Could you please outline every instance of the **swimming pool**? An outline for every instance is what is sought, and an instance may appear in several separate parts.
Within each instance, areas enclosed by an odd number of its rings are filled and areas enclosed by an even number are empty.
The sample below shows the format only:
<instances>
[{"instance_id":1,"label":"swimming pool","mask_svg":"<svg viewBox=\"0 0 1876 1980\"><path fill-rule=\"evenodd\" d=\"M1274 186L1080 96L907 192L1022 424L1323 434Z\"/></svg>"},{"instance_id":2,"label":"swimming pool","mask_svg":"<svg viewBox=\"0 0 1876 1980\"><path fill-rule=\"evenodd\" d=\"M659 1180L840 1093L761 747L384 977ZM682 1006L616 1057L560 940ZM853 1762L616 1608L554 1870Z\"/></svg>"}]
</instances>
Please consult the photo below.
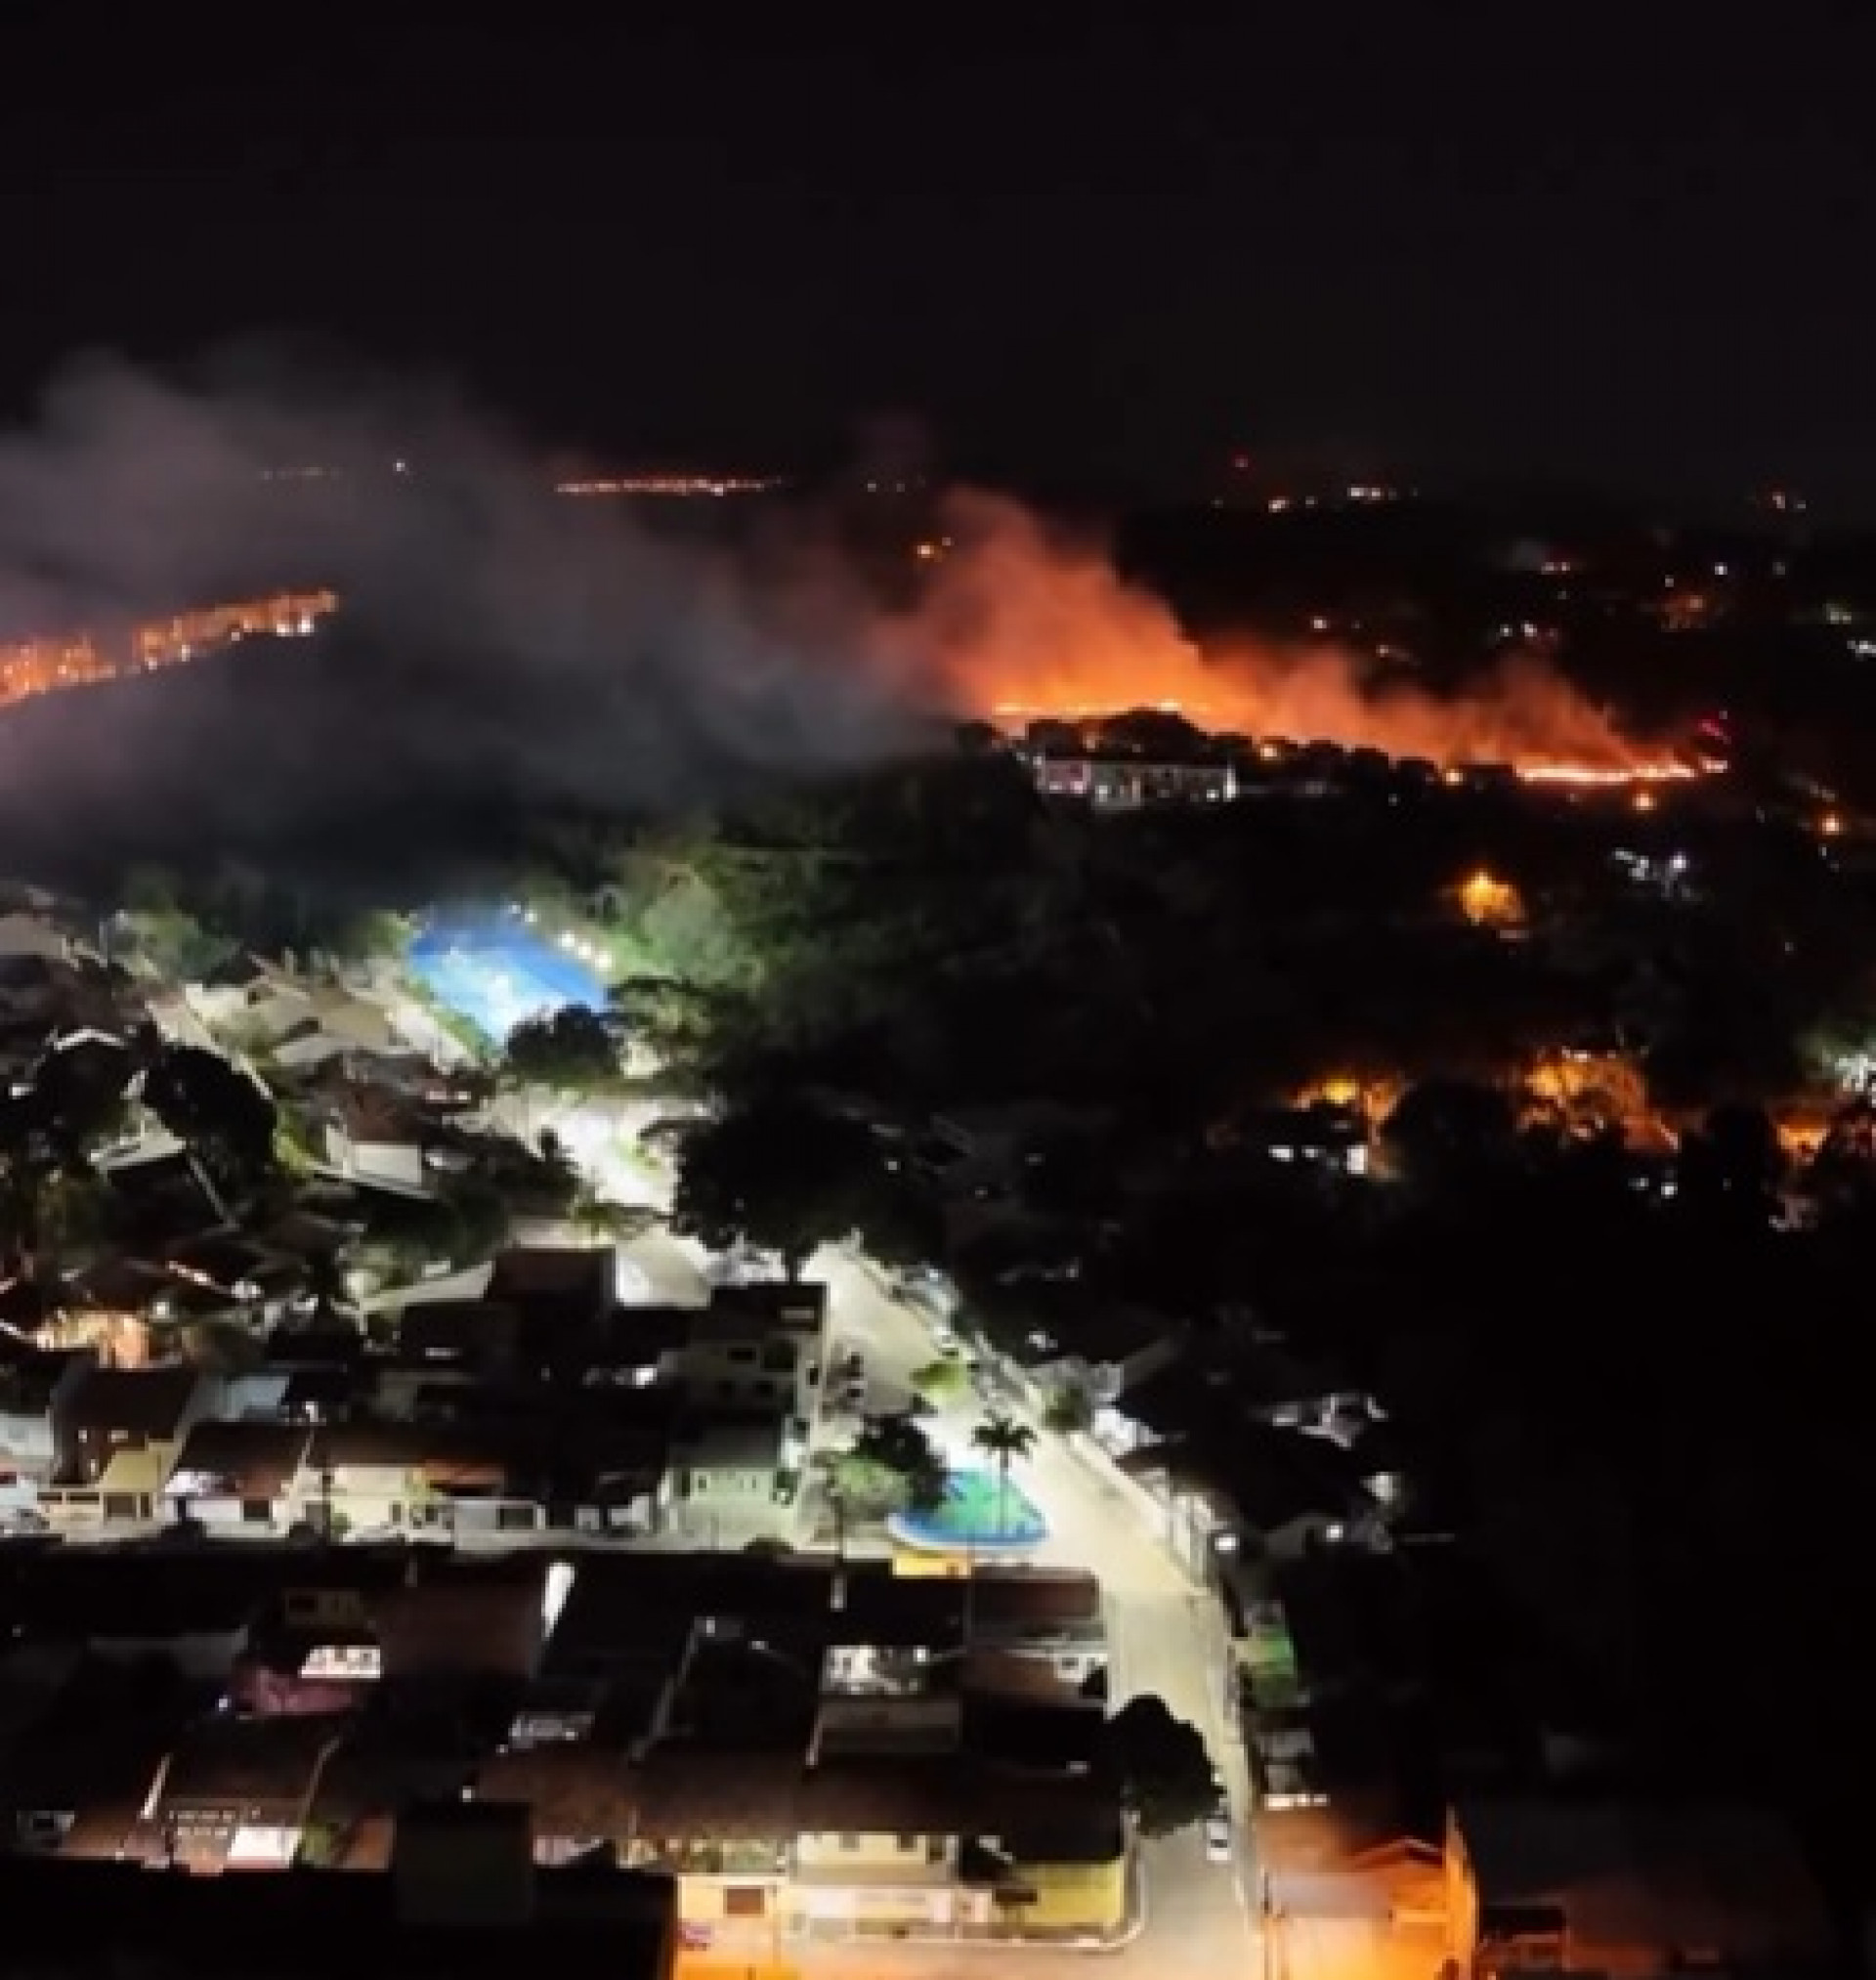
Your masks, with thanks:
<instances>
[{"instance_id":1,"label":"swimming pool","mask_svg":"<svg viewBox=\"0 0 1876 1980\"><path fill-rule=\"evenodd\" d=\"M554 947L516 916L490 911L484 913L458 912L433 918L412 942L408 955L409 969L438 1001L469 1021L495 1043L503 1042L516 1025L576 1004L598 1011L606 1005L606 986L597 972L578 959Z\"/></svg>"},{"instance_id":2,"label":"swimming pool","mask_svg":"<svg viewBox=\"0 0 1876 1980\"><path fill-rule=\"evenodd\" d=\"M964 1470L948 1474L943 1504L928 1512L910 1512L894 1515L886 1521L889 1536L903 1544L928 1552L969 1551L987 1553L1023 1550L1041 1543L1049 1533L1046 1522L1013 1478L1004 1492L994 1471Z\"/></svg>"}]
</instances>

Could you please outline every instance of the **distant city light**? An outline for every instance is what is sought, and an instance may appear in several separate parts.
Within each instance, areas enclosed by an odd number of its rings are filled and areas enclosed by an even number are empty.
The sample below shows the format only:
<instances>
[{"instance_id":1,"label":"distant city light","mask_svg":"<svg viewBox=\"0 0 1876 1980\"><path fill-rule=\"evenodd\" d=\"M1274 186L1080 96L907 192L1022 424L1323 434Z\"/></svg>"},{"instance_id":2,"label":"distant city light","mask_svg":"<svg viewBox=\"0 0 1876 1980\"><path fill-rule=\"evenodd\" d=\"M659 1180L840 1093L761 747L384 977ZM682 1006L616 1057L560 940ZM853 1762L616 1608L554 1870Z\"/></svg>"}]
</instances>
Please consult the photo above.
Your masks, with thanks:
<instances>
[{"instance_id":1,"label":"distant city light","mask_svg":"<svg viewBox=\"0 0 1876 1980\"><path fill-rule=\"evenodd\" d=\"M609 478L569 480L555 484L556 495L577 498L619 498L642 497L676 498L721 498L772 493L785 485L779 477L651 474Z\"/></svg>"}]
</instances>

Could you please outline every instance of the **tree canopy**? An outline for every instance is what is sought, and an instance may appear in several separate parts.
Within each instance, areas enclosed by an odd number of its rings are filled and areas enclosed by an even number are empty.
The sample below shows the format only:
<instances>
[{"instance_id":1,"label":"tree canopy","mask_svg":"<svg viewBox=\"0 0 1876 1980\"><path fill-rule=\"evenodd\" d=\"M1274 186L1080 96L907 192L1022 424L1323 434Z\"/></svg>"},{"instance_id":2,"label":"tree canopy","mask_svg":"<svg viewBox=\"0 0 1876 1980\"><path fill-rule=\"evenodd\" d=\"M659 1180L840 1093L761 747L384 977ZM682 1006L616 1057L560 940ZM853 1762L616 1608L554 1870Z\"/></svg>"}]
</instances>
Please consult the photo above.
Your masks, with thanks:
<instances>
[{"instance_id":1,"label":"tree canopy","mask_svg":"<svg viewBox=\"0 0 1876 1980\"><path fill-rule=\"evenodd\" d=\"M188 1045L168 1045L161 1050L143 1079L143 1099L162 1123L224 1185L251 1185L272 1172L277 1116L273 1098L257 1081L215 1052Z\"/></svg>"},{"instance_id":2,"label":"tree canopy","mask_svg":"<svg viewBox=\"0 0 1876 1980\"><path fill-rule=\"evenodd\" d=\"M863 1230L894 1192L880 1151L866 1127L794 1098L770 1097L689 1128L679 1142L671 1227L721 1252L747 1245L779 1255L789 1277L796 1277L817 1248Z\"/></svg>"},{"instance_id":3,"label":"tree canopy","mask_svg":"<svg viewBox=\"0 0 1876 1980\"><path fill-rule=\"evenodd\" d=\"M1104 1730L1101 1763L1145 1836L1166 1836L1202 1822L1215 1808L1221 1791L1204 1739L1197 1729L1174 1715L1160 1697L1144 1696L1133 1699L1113 1715Z\"/></svg>"},{"instance_id":4,"label":"tree canopy","mask_svg":"<svg viewBox=\"0 0 1876 1980\"><path fill-rule=\"evenodd\" d=\"M620 1072L618 1050L612 1028L602 1014L578 1005L568 1005L549 1014L522 1021L510 1033L506 1047L506 1069L518 1081L571 1094L593 1093L618 1083Z\"/></svg>"}]
</instances>

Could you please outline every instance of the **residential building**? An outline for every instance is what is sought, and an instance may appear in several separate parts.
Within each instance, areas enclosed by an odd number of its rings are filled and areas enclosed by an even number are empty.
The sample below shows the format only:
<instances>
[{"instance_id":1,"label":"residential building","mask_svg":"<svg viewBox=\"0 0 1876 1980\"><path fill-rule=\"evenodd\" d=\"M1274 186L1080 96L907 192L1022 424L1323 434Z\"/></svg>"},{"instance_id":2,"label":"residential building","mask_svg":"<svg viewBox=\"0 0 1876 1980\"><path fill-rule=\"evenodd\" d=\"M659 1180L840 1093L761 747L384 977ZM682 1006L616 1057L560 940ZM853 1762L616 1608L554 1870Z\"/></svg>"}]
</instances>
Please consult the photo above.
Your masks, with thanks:
<instances>
[{"instance_id":1,"label":"residential building","mask_svg":"<svg viewBox=\"0 0 1876 1980\"><path fill-rule=\"evenodd\" d=\"M351 1721L344 1717L237 1718L219 1715L190 1727L166 1756L146 1813L133 1833L129 1854L145 1862L211 1874L232 1870L287 1870L295 1861L322 1768L342 1744Z\"/></svg>"},{"instance_id":2,"label":"residential building","mask_svg":"<svg viewBox=\"0 0 1876 1980\"><path fill-rule=\"evenodd\" d=\"M311 1496L304 1476L315 1435L312 1425L241 1420L202 1420L191 1427L163 1487L163 1508L172 1517L197 1520L211 1532L264 1529L290 1525L297 1509Z\"/></svg>"},{"instance_id":3,"label":"residential building","mask_svg":"<svg viewBox=\"0 0 1876 1980\"><path fill-rule=\"evenodd\" d=\"M1004 1358L1020 1375L1028 1401L1043 1407L1064 1393L1080 1394L1097 1410L1118 1407L1130 1392L1177 1363L1186 1349L1184 1330L1172 1317L1144 1307L1082 1304L1060 1333L1043 1326Z\"/></svg>"},{"instance_id":4,"label":"residential building","mask_svg":"<svg viewBox=\"0 0 1876 1980\"><path fill-rule=\"evenodd\" d=\"M538 1873L532 1863L526 1811L456 1806L413 1809L400 1822L386 1865L345 1873L303 1868L269 1875L205 1876L116 1862L0 1862L0 1905L5 1905L14 1956L23 1969L48 1973L135 1970L155 1980L325 1980L336 1969L358 1980L454 1980L483 1968L561 1974L605 1973L609 1980L674 1980L677 1956L673 1888L668 1879L616 1870Z\"/></svg>"},{"instance_id":5,"label":"residential building","mask_svg":"<svg viewBox=\"0 0 1876 1980\"><path fill-rule=\"evenodd\" d=\"M1099 1582L1091 1573L1034 1570L972 1575L969 1586L968 1641L984 1651L1003 1651L1046 1661L1063 1679L1076 1684L1106 1664L1108 1649Z\"/></svg>"},{"instance_id":6,"label":"residential building","mask_svg":"<svg viewBox=\"0 0 1876 1980\"><path fill-rule=\"evenodd\" d=\"M1692 1802L1676 1805L1527 1799L1462 1800L1452 1811L1446 1834L1445 1908L1449 1957L1463 1975L1481 1975L1520 1968L1642 1980L1673 1971L1790 1977L1833 1970L1832 1942L1823 1903L1788 1825L1764 1810L1736 1803Z\"/></svg>"},{"instance_id":7,"label":"residential building","mask_svg":"<svg viewBox=\"0 0 1876 1980\"><path fill-rule=\"evenodd\" d=\"M1232 801L1238 794L1237 772L1229 761L1153 761L1129 753L1082 749L1070 753L1037 752L1030 760L1037 789L1045 797L1081 801L1101 810L1130 810L1158 804L1210 804Z\"/></svg>"},{"instance_id":8,"label":"residential building","mask_svg":"<svg viewBox=\"0 0 1876 1980\"><path fill-rule=\"evenodd\" d=\"M11 912L0 915L0 959L32 958L52 962L64 962L72 952L71 938L50 917L36 913Z\"/></svg>"},{"instance_id":9,"label":"residential building","mask_svg":"<svg viewBox=\"0 0 1876 1980\"><path fill-rule=\"evenodd\" d=\"M819 1345L825 1342L829 1309L828 1288L820 1281L771 1279L720 1285L711 1290L709 1306L713 1313L738 1316L749 1323Z\"/></svg>"},{"instance_id":10,"label":"residential building","mask_svg":"<svg viewBox=\"0 0 1876 1980\"><path fill-rule=\"evenodd\" d=\"M771 1411L702 1416L679 1431L671 1452L674 1493L683 1506L682 1518L691 1531L717 1540L769 1535L776 1531L779 1511L792 1509L806 1445L800 1433L782 1413Z\"/></svg>"},{"instance_id":11,"label":"residential building","mask_svg":"<svg viewBox=\"0 0 1876 1980\"><path fill-rule=\"evenodd\" d=\"M578 1384L603 1353L610 1316L618 1296L617 1254L613 1246L585 1247L517 1246L504 1251L495 1260L484 1295L490 1303L511 1309L519 1317L521 1363L533 1379Z\"/></svg>"},{"instance_id":12,"label":"residential building","mask_svg":"<svg viewBox=\"0 0 1876 1980\"><path fill-rule=\"evenodd\" d=\"M42 1508L55 1526L84 1527L113 1522L148 1522L157 1516L158 1504L186 1434L213 1401L214 1382L186 1365L125 1370L93 1366L60 1399L53 1418L59 1457L57 1483L42 1495Z\"/></svg>"},{"instance_id":13,"label":"residential building","mask_svg":"<svg viewBox=\"0 0 1876 1980\"><path fill-rule=\"evenodd\" d=\"M329 1519L341 1532L445 1537L459 1528L532 1531L543 1522L539 1498L524 1488L509 1439L445 1422L356 1419L320 1426L302 1476L300 1515L318 1524Z\"/></svg>"},{"instance_id":14,"label":"residential building","mask_svg":"<svg viewBox=\"0 0 1876 1980\"><path fill-rule=\"evenodd\" d=\"M0 1628L11 1627L14 1640L82 1645L95 1661L126 1671L163 1669L204 1682L223 1683L249 1644L257 1620L266 1611L279 1570L263 1549L206 1549L157 1545L130 1550L58 1546L7 1561L10 1571L0 1582Z\"/></svg>"},{"instance_id":15,"label":"residential building","mask_svg":"<svg viewBox=\"0 0 1876 1980\"><path fill-rule=\"evenodd\" d=\"M1113 1944L1128 1927L1127 1831L1117 1803L1087 1764L1102 1713L1073 1701L1044 1709L958 1695L958 1651L980 1601L991 1636L1048 1670L1064 1641L1087 1642L1090 1581L986 1573L977 1585L901 1582L885 1570L721 1553L458 1558L429 1550L259 1546L102 1557L91 1550L20 1559L0 1592L53 1641L89 1645L109 1684L77 1705L70 1679L25 1689L64 1743L0 1741L0 1817L62 1854L291 1874L308 1862L370 1871L409 1858L412 1819L436 1847L426 1875L465 1874L502 1876L501 1852L517 1840L530 1872L614 1858L676 1876L687 1944L727 1958L765 1958L795 1938L909 1935ZM422 1804L439 1795L464 1814L431 1824ZM201 1716L205 1687L239 1709ZM108 1767L83 1731L109 1732ZM509 1701L487 1731L476 1705ZM153 1736L120 1733L139 1710ZM152 1669L186 1672L149 1691Z\"/></svg>"},{"instance_id":16,"label":"residential building","mask_svg":"<svg viewBox=\"0 0 1876 1980\"><path fill-rule=\"evenodd\" d=\"M805 1427L815 1414L825 1370L818 1336L777 1329L771 1317L746 1304L722 1302L720 1295L708 1309L685 1314L681 1334L661 1358L657 1374L699 1412L766 1411L788 1416Z\"/></svg>"},{"instance_id":17,"label":"residential building","mask_svg":"<svg viewBox=\"0 0 1876 1980\"><path fill-rule=\"evenodd\" d=\"M1117 1804L1083 1780L1029 1780L960 1753L844 1759L802 1770L793 1757L720 1753L671 1746L656 1749L631 1777L635 1823L627 1859L676 1875L680 1914L692 1943L723 1958L762 1958L792 1938L1034 1938L1071 1943L1112 1943L1125 1931L1129 1914L1126 1832Z\"/></svg>"},{"instance_id":18,"label":"residential building","mask_svg":"<svg viewBox=\"0 0 1876 1980\"><path fill-rule=\"evenodd\" d=\"M425 1156L435 1134L422 1112L404 1094L382 1086L346 1082L332 1099L323 1132L325 1158L339 1174L374 1186L414 1193L427 1193L434 1180Z\"/></svg>"},{"instance_id":19,"label":"residential building","mask_svg":"<svg viewBox=\"0 0 1876 1980\"><path fill-rule=\"evenodd\" d=\"M0 1378L0 1515L37 1512L41 1491L53 1481L59 1466L58 1419L73 1389L84 1380L94 1363L89 1354L72 1351L33 1354L8 1367Z\"/></svg>"}]
</instances>

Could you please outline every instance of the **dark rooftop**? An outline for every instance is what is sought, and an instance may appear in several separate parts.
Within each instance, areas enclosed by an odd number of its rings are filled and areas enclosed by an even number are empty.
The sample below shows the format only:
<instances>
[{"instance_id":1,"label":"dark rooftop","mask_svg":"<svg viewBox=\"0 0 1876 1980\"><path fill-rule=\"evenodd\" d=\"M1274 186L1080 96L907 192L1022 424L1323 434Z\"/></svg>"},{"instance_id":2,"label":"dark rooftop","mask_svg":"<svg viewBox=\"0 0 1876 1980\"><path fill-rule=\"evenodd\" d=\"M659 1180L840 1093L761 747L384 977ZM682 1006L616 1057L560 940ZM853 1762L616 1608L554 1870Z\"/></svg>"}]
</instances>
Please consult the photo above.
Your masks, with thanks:
<instances>
[{"instance_id":1,"label":"dark rooftop","mask_svg":"<svg viewBox=\"0 0 1876 1980\"><path fill-rule=\"evenodd\" d=\"M355 1980L460 1980L463 1973L523 1959L537 1972L604 1972L610 1980L660 1980L668 1971L674 1924L673 1888L667 1879L634 1872L573 1871L535 1873L533 1915L512 1923L415 1924L403 1915L400 1880L390 1873L303 1872L206 1877L107 1863L0 1860L0 1895L14 1959L36 1970L115 1970L120 1963L164 1980L328 1980L336 1970Z\"/></svg>"},{"instance_id":2,"label":"dark rooftop","mask_svg":"<svg viewBox=\"0 0 1876 1980\"><path fill-rule=\"evenodd\" d=\"M300 1473L314 1438L311 1427L259 1421L213 1420L194 1423L186 1437L171 1473L169 1490L193 1496L225 1496L269 1503L278 1499Z\"/></svg>"},{"instance_id":3,"label":"dark rooftop","mask_svg":"<svg viewBox=\"0 0 1876 1980\"><path fill-rule=\"evenodd\" d=\"M219 1714L190 1729L173 1747L163 1779L160 1806L166 1812L196 1806L288 1806L297 1811L312 1793L321 1762L338 1749L352 1722L345 1716L300 1715L238 1719Z\"/></svg>"},{"instance_id":4,"label":"dark rooftop","mask_svg":"<svg viewBox=\"0 0 1876 1980\"><path fill-rule=\"evenodd\" d=\"M66 1400L64 1414L74 1430L120 1431L155 1441L174 1437L201 1380L193 1368L176 1366L146 1369L93 1368L81 1377Z\"/></svg>"}]
</instances>

